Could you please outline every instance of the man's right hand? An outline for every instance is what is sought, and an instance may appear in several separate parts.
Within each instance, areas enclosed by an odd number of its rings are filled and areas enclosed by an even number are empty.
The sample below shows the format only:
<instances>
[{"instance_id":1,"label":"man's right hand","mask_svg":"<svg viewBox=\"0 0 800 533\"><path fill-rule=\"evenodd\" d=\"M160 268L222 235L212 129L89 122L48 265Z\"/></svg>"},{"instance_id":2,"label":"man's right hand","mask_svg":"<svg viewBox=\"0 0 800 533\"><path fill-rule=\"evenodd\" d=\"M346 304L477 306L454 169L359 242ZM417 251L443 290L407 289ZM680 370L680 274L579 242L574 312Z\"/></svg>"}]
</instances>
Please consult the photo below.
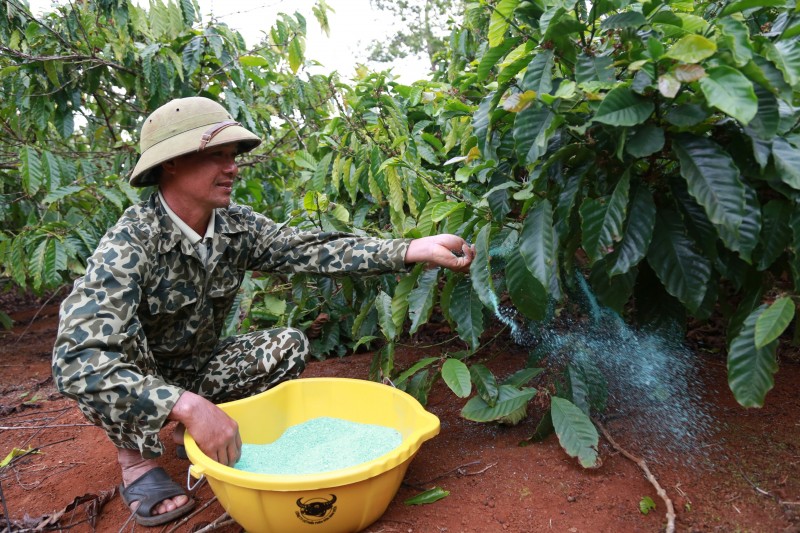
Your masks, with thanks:
<instances>
[{"instance_id":1,"label":"man's right hand","mask_svg":"<svg viewBox=\"0 0 800 533\"><path fill-rule=\"evenodd\" d=\"M187 391L182 394L169 415L169 419L178 421L184 425L203 453L213 460L228 466L233 466L240 457L242 444L238 428L238 423L210 401L194 393Z\"/></svg>"}]
</instances>

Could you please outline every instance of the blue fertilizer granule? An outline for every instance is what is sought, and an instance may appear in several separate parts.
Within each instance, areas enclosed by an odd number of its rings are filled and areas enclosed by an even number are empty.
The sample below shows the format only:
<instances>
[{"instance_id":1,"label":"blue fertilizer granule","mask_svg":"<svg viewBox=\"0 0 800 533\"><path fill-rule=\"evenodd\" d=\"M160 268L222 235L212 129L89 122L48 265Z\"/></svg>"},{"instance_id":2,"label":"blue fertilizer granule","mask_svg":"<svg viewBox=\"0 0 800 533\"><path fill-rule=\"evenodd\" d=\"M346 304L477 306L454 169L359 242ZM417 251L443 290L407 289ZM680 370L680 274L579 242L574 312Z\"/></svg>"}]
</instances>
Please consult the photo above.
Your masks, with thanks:
<instances>
[{"instance_id":1,"label":"blue fertilizer granule","mask_svg":"<svg viewBox=\"0 0 800 533\"><path fill-rule=\"evenodd\" d=\"M402 435L393 428L377 425L359 423L331 417L318 417L290 427L274 442L266 444L243 444L240 459L233 468L253 473L285 475L310 474L325 472L349 467L372 460L399 446L402 441Z\"/></svg>"}]
</instances>

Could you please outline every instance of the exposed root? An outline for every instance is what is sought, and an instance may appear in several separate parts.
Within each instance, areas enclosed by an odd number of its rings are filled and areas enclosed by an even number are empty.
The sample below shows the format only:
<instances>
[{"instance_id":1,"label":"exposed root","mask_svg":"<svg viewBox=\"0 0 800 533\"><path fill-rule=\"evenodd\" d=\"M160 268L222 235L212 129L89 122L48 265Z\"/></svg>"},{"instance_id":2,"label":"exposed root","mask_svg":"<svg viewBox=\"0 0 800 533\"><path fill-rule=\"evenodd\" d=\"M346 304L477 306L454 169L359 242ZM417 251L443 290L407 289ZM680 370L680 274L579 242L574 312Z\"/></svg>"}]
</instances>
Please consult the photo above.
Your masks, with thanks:
<instances>
[{"instance_id":1,"label":"exposed root","mask_svg":"<svg viewBox=\"0 0 800 533\"><path fill-rule=\"evenodd\" d=\"M644 473L646 478L656 490L657 493L665 503L667 509L666 514L667 522L666 533L674 533L675 529L675 519L676 517L673 504L666 492L661 486L649 469L645 460L634 455L620 446L612 437L604 425L594 418L594 422L614 449L639 466Z\"/></svg>"}]
</instances>

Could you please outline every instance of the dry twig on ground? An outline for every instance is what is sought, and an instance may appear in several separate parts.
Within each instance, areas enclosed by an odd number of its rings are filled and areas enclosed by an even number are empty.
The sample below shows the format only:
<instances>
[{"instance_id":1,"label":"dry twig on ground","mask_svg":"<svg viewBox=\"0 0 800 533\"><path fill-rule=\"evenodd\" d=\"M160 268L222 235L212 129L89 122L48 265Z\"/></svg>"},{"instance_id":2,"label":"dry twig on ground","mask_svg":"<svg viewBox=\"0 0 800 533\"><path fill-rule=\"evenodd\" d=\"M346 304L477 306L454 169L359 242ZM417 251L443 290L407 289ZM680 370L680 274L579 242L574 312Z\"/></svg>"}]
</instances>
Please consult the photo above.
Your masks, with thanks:
<instances>
[{"instance_id":1,"label":"dry twig on ground","mask_svg":"<svg viewBox=\"0 0 800 533\"><path fill-rule=\"evenodd\" d=\"M666 514L667 522L666 533L674 533L675 529L675 513L673 503L652 473L644 459L635 456L631 453L620 446L612 437L603 424L596 420L593 420L595 424L601 431L613 448L630 460L639 466L644 473L646 478L656 490L657 493L665 503L667 510Z\"/></svg>"}]
</instances>

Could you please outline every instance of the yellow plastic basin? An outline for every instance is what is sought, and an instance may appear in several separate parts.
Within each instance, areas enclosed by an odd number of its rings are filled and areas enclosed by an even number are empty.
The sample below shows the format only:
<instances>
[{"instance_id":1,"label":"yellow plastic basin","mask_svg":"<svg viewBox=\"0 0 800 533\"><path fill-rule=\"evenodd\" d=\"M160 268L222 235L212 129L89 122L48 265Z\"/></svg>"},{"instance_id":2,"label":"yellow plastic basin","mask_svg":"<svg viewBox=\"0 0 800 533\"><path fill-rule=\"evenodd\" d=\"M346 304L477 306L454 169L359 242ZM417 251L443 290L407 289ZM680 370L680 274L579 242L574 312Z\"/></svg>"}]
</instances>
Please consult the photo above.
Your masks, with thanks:
<instances>
[{"instance_id":1,"label":"yellow plastic basin","mask_svg":"<svg viewBox=\"0 0 800 533\"><path fill-rule=\"evenodd\" d=\"M275 441L289 427L317 417L333 417L360 423L381 425L393 428L401 434L402 442L397 448L373 460L342 469L315 474L275 475L251 473L222 465L206 456L187 433L185 443L187 454L192 464L189 471L194 478L206 477L215 495L229 515L249 533L290 533L295 532L340 533L360 531L378 519L384 512L397 491L409 465L422 443L438 434L440 426L439 419L427 411L410 395L392 387L369 381L343 378L305 378L284 382L274 388L252 397L218 405L237 422L243 442L253 444L265 444Z\"/></svg>"}]
</instances>

